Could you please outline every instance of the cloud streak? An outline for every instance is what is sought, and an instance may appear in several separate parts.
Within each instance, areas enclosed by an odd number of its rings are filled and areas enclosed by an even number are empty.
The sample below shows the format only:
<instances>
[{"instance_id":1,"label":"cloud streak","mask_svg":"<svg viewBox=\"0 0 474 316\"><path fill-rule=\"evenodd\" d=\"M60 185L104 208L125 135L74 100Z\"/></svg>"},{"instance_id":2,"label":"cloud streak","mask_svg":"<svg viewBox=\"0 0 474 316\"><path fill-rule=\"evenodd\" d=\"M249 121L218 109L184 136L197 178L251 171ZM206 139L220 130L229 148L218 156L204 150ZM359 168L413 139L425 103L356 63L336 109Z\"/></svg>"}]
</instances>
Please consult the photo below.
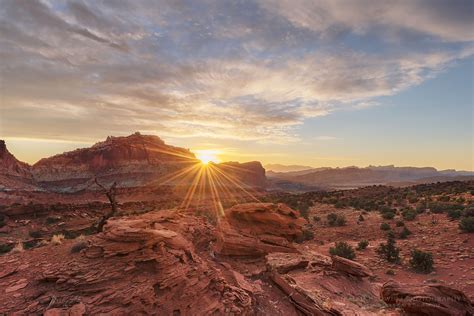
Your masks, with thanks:
<instances>
[{"instance_id":1,"label":"cloud streak","mask_svg":"<svg viewBox=\"0 0 474 316\"><path fill-rule=\"evenodd\" d=\"M376 105L375 97L392 95L427 80L456 62L473 55L472 19L466 18L466 10L472 9L471 2L454 1L454 5L446 7L446 2L403 1L399 2L380 2L368 11L365 1L310 1L232 1L226 6L222 2L168 1L75 1L3 0L0 12L0 56L4 62L0 66L2 79L1 132L4 136L70 139L79 135L85 140L137 130L173 137L205 137L273 142L290 142L298 139L298 129L307 119L350 108L361 109ZM376 50L353 44L354 40L369 41ZM418 37L424 45L404 45ZM419 24L412 20L410 12L418 12Z\"/></svg>"}]
</instances>

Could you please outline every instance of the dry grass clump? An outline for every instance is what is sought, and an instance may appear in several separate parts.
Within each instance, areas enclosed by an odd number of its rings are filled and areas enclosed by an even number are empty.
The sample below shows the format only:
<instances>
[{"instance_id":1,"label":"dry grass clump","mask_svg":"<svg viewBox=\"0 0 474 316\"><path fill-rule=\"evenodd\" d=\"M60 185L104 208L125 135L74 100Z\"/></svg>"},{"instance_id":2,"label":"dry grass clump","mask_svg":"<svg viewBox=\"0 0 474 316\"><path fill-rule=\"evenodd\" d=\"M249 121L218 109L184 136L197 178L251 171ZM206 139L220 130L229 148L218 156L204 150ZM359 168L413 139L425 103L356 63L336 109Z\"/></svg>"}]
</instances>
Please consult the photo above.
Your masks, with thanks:
<instances>
[{"instance_id":1,"label":"dry grass clump","mask_svg":"<svg viewBox=\"0 0 474 316\"><path fill-rule=\"evenodd\" d=\"M51 243L54 245L58 245L62 244L62 242L65 238L66 237L62 234L56 234L58 235L53 235L53 237L51 239Z\"/></svg>"},{"instance_id":2,"label":"dry grass clump","mask_svg":"<svg viewBox=\"0 0 474 316\"><path fill-rule=\"evenodd\" d=\"M18 242L15 246L11 251L12 253L16 253L23 252L24 250L23 244L22 242Z\"/></svg>"}]
</instances>

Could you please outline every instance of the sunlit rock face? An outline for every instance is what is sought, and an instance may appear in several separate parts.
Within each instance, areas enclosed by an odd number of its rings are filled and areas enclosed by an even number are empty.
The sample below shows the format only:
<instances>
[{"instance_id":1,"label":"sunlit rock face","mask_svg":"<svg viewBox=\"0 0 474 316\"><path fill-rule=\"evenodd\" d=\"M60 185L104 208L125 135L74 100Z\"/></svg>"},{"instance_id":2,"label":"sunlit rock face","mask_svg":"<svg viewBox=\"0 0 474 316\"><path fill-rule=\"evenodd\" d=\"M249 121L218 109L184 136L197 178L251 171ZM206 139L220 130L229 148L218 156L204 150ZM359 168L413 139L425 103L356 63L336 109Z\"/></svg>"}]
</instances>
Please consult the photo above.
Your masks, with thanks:
<instances>
[{"instance_id":1,"label":"sunlit rock face","mask_svg":"<svg viewBox=\"0 0 474 316\"><path fill-rule=\"evenodd\" d=\"M283 204L261 203L248 203L237 205L225 211L225 215L220 222L217 231L217 241L216 248L217 252L223 255L234 256L252 256L256 257L265 255L271 252L297 252L292 242L302 235L302 226L307 222L299 216L299 212L292 209Z\"/></svg>"},{"instance_id":2,"label":"sunlit rock face","mask_svg":"<svg viewBox=\"0 0 474 316\"><path fill-rule=\"evenodd\" d=\"M126 187L139 186L189 165L196 162L194 155L188 150L168 145L158 137L136 133L126 137L108 137L106 141L97 143L89 148L78 149L48 158L42 159L32 167L33 174L38 183L48 189L60 191L75 191L87 188L92 178L98 177L106 184L117 181L119 186Z\"/></svg>"},{"instance_id":3,"label":"sunlit rock face","mask_svg":"<svg viewBox=\"0 0 474 316\"><path fill-rule=\"evenodd\" d=\"M100 142L89 148L84 148L42 159L31 168L34 178L43 188L54 191L72 192L90 188L94 177L99 178L104 184L109 185L115 181L119 187L135 187L152 184L181 185L189 185L193 181L198 169L203 167L201 163L192 152L186 149L169 145L157 136L145 135L136 133L126 137L108 137L104 142ZM265 172L260 162L251 162L242 164L234 162L212 165L216 177L221 177L223 185L239 187L264 187L266 183Z\"/></svg>"},{"instance_id":4,"label":"sunlit rock face","mask_svg":"<svg viewBox=\"0 0 474 316\"><path fill-rule=\"evenodd\" d=\"M6 146L5 141L0 140L0 189L22 189L27 190L36 189L29 165L16 159L14 155L9 152Z\"/></svg>"}]
</instances>

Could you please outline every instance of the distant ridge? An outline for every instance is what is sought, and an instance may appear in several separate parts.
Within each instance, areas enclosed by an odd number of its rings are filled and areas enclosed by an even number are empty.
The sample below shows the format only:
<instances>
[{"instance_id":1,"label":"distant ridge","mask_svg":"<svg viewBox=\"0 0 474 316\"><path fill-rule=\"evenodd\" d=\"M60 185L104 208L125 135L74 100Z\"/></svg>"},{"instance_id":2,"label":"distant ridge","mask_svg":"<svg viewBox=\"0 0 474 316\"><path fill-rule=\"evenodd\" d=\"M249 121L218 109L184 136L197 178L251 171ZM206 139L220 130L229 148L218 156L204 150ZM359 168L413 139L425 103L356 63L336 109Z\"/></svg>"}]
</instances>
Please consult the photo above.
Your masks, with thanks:
<instances>
[{"instance_id":1,"label":"distant ridge","mask_svg":"<svg viewBox=\"0 0 474 316\"><path fill-rule=\"evenodd\" d=\"M361 187L371 185L405 185L460 180L474 180L474 172L467 171L445 170L439 171L432 167L397 167L390 165L388 166L370 166L363 168L356 167L336 168L317 168L306 170L287 172L267 172L267 177L274 183L279 183L274 180L285 180L285 187L290 183L296 185L329 189L340 189Z\"/></svg>"}]
</instances>

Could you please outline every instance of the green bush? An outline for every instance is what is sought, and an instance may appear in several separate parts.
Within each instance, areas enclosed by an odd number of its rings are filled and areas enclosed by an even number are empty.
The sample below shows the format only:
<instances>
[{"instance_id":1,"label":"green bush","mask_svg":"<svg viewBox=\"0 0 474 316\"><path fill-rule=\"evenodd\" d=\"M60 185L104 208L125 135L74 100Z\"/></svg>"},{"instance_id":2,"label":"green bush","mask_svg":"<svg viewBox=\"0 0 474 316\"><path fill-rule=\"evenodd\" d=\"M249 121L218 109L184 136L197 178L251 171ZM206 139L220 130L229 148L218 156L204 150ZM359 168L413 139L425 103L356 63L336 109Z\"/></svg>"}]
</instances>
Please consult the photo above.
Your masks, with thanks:
<instances>
[{"instance_id":1,"label":"green bush","mask_svg":"<svg viewBox=\"0 0 474 316\"><path fill-rule=\"evenodd\" d=\"M405 226L404 227L399 236L400 239L405 239L410 235L413 233Z\"/></svg>"},{"instance_id":2,"label":"green bush","mask_svg":"<svg viewBox=\"0 0 474 316\"><path fill-rule=\"evenodd\" d=\"M417 249L414 249L411 253L411 258L409 262L411 267L417 272L420 273L428 273L432 271L433 269L433 258L431 253L422 251Z\"/></svg>"},{"instance_id":3,"label":"green bush","mask_svg":"<svg viewBox=\"0 0 474 316\"><path fill-rule=\"evenodd\" d=\"M363 240L359 241L357 248L355 249L357 250L362 250L366 249L369 244L368 240Z\"/></svg>"},{"instance_id":4,"label":"green bush","mask_svg":"<svg viewBox=\"0 0 474 316\"><path fill-rule=\"evenodd\" d=\"M393 219L395 217L395 213L391 211L387 212L382 213L382 218L385 219L390 220L388 219Z\"/></svg>"},{"instance_id":5,"label":"green bush","mask_svg":"<svg viewBox=\"0 0 474 316\"><path fill-rule=\"evenodd\" d=\"M9 252L13 249L14 245L12 244L0 244L0 254L8 253Z\"/></svg>"},{"instance_id":6,"label":"green bush","mask_svg":"<svg viewBox=\"0 0 474 316\"><path fill-rule=\"evenodd\" d=\"M463 212L460 210L449 210L447 214L448 218L452 220L459 219L462 215Z\"/></svg>"},{"instance_id":7,"label":"green bush","mask_svg":"<svg viewBox=\"0 0 474 316\"><path fill-rule=\"evenodd\" d=\"M445 202L446 202L450 201L450 197L445 195L444 196L440 196L438 199L438 201Z\"/></svg>"},{"instance_id":8,"label":"green bush","mask_svg":"<svg viewBox=\"0 0 474 316\"><path fill-rule=\"evenodd\" d=\"M320 216L314 216L313 219L315 222L320 222L321 220Z\"/></svg>"},{"instance_id":9,"label":"green bush","mask_svg":"<svg viewBox=\"0 0 474 316\"><path fill-rule=\"evenodd\" d=\"M332 227L337 226L344 226L346 223L346 219L344 215L340 215L333 213L331 213L327 215L327 219L328 225Z\"/></svg>"},{"instance_id":10,"label":"green bush","mask_svg":"<svg viewBox=\"0 0 474 316\"><path fill-rule=\"evenodd\" d=\"M59 222L60 219L56 217L47 217L46 220L46 224L50 224L49 225Z\"/></svg>"},{"instance_id":11,"label":"green bush","mask_svg":"<svg viewBox=\"0 0 474 316\"><path fill-rule=\"evenodd\" d=\"M29 236L33 238L41 238L42 235L40 231L29 231Z\"/></svg>"},{"instance_id":12,"label":"green bush","mask_svg":"<svg viewBox=\"0 0 474 316\"><path fill-rule=\"evenodd\" d=\"M459 225L459 227L463 232L472 233L474 232L474 217L472 216L467 216L469 217L464 217L460 220Z\"/></svg>"},{"instance_id":13,"label":"green bush","mask_svg":"<svg viewBox=\"0 0 474 316\"><path fill-rule=\"evenodd\" d=\"M295 240L297 243L301 243L307 240L311 240L314 239L314 234L312 230L308 229L303 229L302 231L302 235Z\"/></svg>"},{"instance_id":14,"label":"green bush","mask_svg":"<svg viewBox=\"0 0 474 316\"><path fill-rule=\"evenodd\" d=\"M417 213L412 209L406 209L402 211L402 215L404 219L410 221L415 219L417 215Z\"/></svg>"},{"instance_id":15,"label":"green bush","mask_svg":"<svg viewBox=\"0 0 474 316\"><path fill-rule=\"evenodd\" d=\"M396 222L396 227L401 227L405 226L405 223L402 221L400 220Z\"/></svg>"},{"instance_id":16,"label":"green bush","mask_svg":"<svg viewBox=\"0 0 474 316\"><path fill-rule=\"evenodd\" d=\"M78 242L74 244L71 248L71 253L77 253L81 251L83 249L87 248L88 244L87 241L78 241Z\"/></svg>"},{"instance_id":17,"label":"green bush","mask_svg":"<svg viewBox=\"0 0 474 316\"><path fill-rule=\"evenodd\" d=\"M329 254L352 260L356 257L354 250L350 245L345 242L335 242L335 247L331 247L329 250Z\"/></svg>"},{"instance_id":18,"label":"green bush","mask_svg":"<svg viewBox=\"0 0 474 316\"><path fill-rule=\"evenodd\" d=\"M377 253L383 258L389 262L394 263L399 263L400 259L399 255L400 249L396 246L396 242L394 236L392 232L390 232L387 236L387 241L386 243L382 243L380 244L378 250L377 248Z\"/></svg>"},{"instance_id":19,"label":"green bush","mask_svg":"<svg viewBox=\"0 0 474 316\"><path fill-rule=\"evenodd\" d=\"M380 229L386 231L390 230L391 228L389 224L384 222L385 223L383 223L380 225Z\"/></svg>"}]
</instances>

